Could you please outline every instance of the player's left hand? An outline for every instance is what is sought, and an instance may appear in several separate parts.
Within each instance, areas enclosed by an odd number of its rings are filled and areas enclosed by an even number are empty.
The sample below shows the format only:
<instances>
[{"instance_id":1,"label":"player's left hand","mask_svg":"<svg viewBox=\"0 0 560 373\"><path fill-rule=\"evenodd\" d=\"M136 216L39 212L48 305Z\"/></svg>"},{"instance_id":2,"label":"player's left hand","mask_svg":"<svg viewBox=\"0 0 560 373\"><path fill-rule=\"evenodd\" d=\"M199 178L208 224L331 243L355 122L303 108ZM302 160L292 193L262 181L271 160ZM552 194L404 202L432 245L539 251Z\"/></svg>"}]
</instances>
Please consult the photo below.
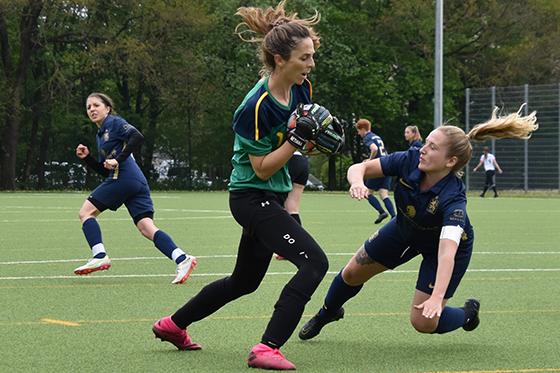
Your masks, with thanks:
<instances>
[{"instance_id":1,"label":"player's left hand","mask_svg":"<svg viewBox=\"0 0 560 373\"><path fill-rule=\"evenodd\" d=\"M442 302L441 300L433 297L430 297L429 299L418 305L412 306L417 309L422 310L422 315L427 318L431 319L435 316L440 317L443 309Z\"/></svg>"},{"instance_id":2,"label":"player's left hand","mask_svg":"<svg viewBox=\"0 0 560 373\"><path fill-rule=\"evenodd\" d=\"M113 159L106 159L103 164L105 168L109 170L113 170L117 168L119 164L117 160Z\"/></svg>"},{"instance_id":3,"label":"player's left hand","mask_svg":"<svg viewBox=\"0 0 560 373\"><path fill-rule=\"evenodd\" d=\"M359 183L356 183L351 185L349 191L351 198L354 198L360 200L368 197L369 192L369 189L365 186L363 182Z\"/></svg>"}]
</instances>

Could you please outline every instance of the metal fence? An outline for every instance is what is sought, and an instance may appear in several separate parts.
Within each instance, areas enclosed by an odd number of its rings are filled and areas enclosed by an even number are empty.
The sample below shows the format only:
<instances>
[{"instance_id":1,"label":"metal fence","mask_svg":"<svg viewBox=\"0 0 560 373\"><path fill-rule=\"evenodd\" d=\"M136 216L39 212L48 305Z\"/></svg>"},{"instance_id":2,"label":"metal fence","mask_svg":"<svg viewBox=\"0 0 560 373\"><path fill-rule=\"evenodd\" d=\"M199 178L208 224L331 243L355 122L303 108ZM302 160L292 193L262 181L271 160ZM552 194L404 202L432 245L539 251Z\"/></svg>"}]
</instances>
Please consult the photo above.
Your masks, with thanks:
<instances>
[{"instance_id":1,"label":"metal fence","mask_svg":"<svg viewBox=\"0 0 560 373\"><path fill-rule=\"evenodd\" d=\"M491 140L473 143L473 156L465 172L465 181L468 189L482 189L485 179L483 170L476 173L471 172L478 163L484 146L488 146L503 170L503 174L496 174L496 184L499 189L533 190L537 189L554 190L560 190L560 84L548 84L544 85L531 85L466 89L465 125L467 131L475 125L487 120L495 106L502 108L504 114L517 111L523 103L528 103L523 110L524 115L536 110L539 128L529 140Z\"/></svg>"}]
</instances>

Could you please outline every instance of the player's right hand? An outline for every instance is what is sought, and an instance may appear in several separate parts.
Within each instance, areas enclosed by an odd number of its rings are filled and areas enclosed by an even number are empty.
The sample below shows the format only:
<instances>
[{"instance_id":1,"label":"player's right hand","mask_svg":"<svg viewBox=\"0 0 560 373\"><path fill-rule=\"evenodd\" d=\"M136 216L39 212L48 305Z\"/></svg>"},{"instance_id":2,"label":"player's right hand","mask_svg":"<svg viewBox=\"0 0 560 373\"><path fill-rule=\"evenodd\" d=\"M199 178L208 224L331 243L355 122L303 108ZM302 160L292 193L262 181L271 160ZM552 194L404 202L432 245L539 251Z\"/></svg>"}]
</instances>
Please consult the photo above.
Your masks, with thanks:
<instances>
[{"instance_id":1,"label":"player's right hand","mask_svg":"<svg viewBox=\"0 0 560 373\"><path fill-rule=\"evenodd\" d=\"M89 151L88 147L82 144L79 144L76 149L76 155L81 159L83 159L89 155Z\"/></svg>"},{"instance_id":2,"label":"player's right hand","mask_svg":"<svg viewBox=\"0 0 560 373\"><path fill-rule=\"evenodd\" d=\"M351 185L349 191L351 198L354 198L359 200L367 198L367 197L369 193L369 189L365 186L363 182L359 183L356 183Z\"/></svg>"}]
</instances>

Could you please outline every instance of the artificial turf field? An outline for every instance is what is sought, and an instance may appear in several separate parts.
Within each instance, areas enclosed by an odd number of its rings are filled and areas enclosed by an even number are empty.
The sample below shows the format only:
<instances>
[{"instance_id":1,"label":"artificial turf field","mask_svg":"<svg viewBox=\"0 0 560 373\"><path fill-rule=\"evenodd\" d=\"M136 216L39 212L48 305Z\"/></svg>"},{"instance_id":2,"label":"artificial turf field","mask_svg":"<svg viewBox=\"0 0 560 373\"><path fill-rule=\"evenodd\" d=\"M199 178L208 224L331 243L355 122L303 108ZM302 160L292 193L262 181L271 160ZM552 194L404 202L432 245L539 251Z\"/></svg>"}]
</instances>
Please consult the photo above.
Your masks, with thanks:
<instances>
[{"instance_id":1,"label":"artificial turf field","mask_svg":"<svg viewBox=\"0 0 560 373\"><path fill-rule=\"evenodd\" d=\"M186 284L171 286L175 266L138 233L124 207L116 213L107 211L99 218L105 244L113 263L111 270L80 277L74 276L72 270L86 261L90 252L82 233L77 213L87 193L0 193L0 372L231 372L248 371L246 360L250 348L259 341L281 289L295 271L289 262L274 260L260 288L254 293L227 305L213 315L188 327L193 340L203 345L202 351L177 351L172 345L155 339L151 331L151 324L160 317L170 314L208 283L231 272L241 230L229 213L227 192L153 193L157 225L170 234L178 244L199 259L199 265ZM466 298L477 297L481 300L481 324L475 331L467 333L461 329L445 335L425 335L417 333L410 325L408 318L419 262L417 258L396 270L371 279L358 295L345 305L346 318L328 326L313 341L299 341L296 332L281 350L303 372L560 372L560 196L556 194L531 198L503 195L498 199L473 196L469 197L468 212L475 231L475 247L470 266L450 305L462 305ZM301 325L317 311L332 279L366 238L378 228L372 223L376 215L367 202L352 200L343 193L306 193L302 199L301 215L303 224L327 252L330 263L329 272L307 307Z\"/></svg>"}]
</instances>

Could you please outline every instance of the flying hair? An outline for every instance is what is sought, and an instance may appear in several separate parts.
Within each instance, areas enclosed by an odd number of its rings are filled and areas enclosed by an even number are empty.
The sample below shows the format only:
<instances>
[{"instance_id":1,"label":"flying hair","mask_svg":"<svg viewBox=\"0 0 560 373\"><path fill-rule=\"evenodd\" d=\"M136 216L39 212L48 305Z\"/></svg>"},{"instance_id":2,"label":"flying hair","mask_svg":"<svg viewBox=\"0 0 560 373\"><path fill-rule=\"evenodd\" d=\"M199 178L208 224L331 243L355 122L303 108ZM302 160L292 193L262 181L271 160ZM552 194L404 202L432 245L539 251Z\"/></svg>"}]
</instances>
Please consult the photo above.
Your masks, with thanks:
<instances>
[{"instance_id":1,"label":"flying hair","mask_svg":"<svg viewBox=\"0 0 560 373\"><path fill-rule=\"evenodd\" d=\"M522 139L529 139L534 131L538 130L536 111L534 111L528 115L525 116L519 115L527 103L523 103L517 112L502 117L498 117L499 108L495 107L489 120L483 123L476 125L468 134L469 139L479 141L489 139L511 138Z\"/></svg>"},{"instance_id":2,"label":"flying hair","mask_svg":"<svg viewBox=\"0 0 560 373\"><path fill-rule=\"evenodd\" d=\"M462 168L468 163L472 156L472 148L471 141L480 141L490 139L501 139L505 138L518 139L529 139L534 131L538 129L536 110L524 117L520 114L527 103L523 103L517 112L503 116L498 116L499 108L495 107L489 120L485 122L478 124L466 134L461 128L450 125L441 126L437 130L441 131L446 135L448 143L448 156L453 156L457 157L457 162L453 170L460 178L462 175Z\"/></svg>"},{"instance_id":3,"label":"flying hair","mask_svg":"<svg viewBox=\"0 0 560 373\"><path fill-rule=\"evenodd\" d=\"M283 59L288 60L292 51L301 40L309 37L313 42L315 50L320 47L320 38L313 28L320 20L320 15L316 9L313 16L303 19L299 19L297 13L286 13L284 8L286 0L282 0L275 8L242 7L238 8L236 15L240 16L243 21L236 26L235 33L245 42L260 44L260 58L263 63L263 67L261 74L269 73L275 69L274 55L280 55Z\"/></svg>"}]
</instances>

